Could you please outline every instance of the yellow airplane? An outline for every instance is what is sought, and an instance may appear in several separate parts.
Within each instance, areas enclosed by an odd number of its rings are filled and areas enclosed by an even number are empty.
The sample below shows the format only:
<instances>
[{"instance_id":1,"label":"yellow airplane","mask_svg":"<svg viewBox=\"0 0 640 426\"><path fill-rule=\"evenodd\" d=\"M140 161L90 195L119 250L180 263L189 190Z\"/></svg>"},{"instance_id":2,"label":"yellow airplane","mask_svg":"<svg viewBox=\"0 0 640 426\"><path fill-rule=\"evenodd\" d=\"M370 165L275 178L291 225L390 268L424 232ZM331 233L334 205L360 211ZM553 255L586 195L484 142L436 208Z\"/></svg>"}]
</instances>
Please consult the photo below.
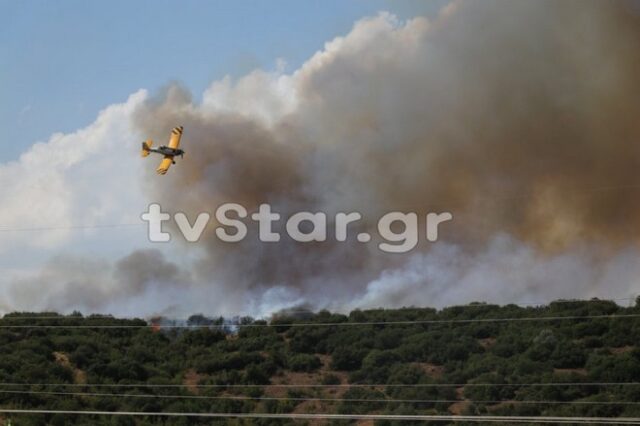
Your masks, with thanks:
<instances>
[{"instance_id":1,"label":"yellow airplane","mask_svg":"<svg viewBox=\"0 0 640 426\"><path fill-rule=\"evenodd\" d=\"M179 149L180 142L183 131L183 125L172 129L170 140L168 146L161 146L156 149L152 149L153 141L150 139L142 143L142 149L141 153L142 157L147 157L151 152L158 153L164 156L164 157L156 172L162 175L166 174L171 164L175 164L174 156L180 156L182 159L185 153L183 149Z\"/></svg>"}]
</instances>

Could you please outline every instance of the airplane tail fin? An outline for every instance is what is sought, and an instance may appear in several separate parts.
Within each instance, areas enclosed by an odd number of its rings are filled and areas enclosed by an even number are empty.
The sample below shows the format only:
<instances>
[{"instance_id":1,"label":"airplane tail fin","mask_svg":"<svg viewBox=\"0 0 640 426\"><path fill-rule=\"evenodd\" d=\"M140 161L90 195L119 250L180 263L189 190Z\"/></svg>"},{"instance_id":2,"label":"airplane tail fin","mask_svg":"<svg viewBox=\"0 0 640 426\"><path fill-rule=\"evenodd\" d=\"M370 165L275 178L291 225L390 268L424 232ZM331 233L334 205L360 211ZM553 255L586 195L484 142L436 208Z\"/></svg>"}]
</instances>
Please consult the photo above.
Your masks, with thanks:
<instances>
[{"instance_id":1,"label":"airplane tail fin","mask_svg":"<svg viewBox=\"0 0 640 426\"><path fill-rule=\"evenodd\" d=\"M150 150L153 144L152 140L148 140L144 142L142 142L142 145L141 156L144 157L148 156L150 152Z\"/></svg>"}]
</instances>

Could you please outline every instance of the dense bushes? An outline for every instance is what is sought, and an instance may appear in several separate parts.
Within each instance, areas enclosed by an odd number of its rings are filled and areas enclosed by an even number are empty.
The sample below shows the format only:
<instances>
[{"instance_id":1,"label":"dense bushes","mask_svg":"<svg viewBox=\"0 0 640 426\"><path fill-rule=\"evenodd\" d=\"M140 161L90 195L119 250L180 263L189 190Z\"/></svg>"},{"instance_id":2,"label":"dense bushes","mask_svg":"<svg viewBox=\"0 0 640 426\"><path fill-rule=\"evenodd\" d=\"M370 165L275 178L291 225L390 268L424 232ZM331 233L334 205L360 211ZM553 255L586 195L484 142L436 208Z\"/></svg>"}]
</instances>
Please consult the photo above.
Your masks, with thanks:
<instances>
[{"instance_id":1,"label":"dense bushes","mask_svg":"<svg viewBox=\"0 0 640 426\"><path fill-rule=\"evenodd\" d=\"M288 366L290 370L295 371L299 371L310 372L316 370L321 366L321 362L317 356L306 354L294 354L289 357Z\"/></svg>"},{"instance_id":2,"label":"dense bushes","mask_svg":"<svg viewBox=\"0 0 640 426\"><path fill-rule=\"evenodd\" d=\"M358 369L361 366L363 358L367 355L367 350L353 346L343 346L337 348L332 354L332 360L331 367L335 370L344 370L349 371Z\"/></svg>"},{"instance_id":3,"label":"dense bushes","mask_svg":"<svg viewBox=\"0 0 640 426\"><path fill-rule=\"evenodd\" d=\"M29 320L31 325L126 325L122 328L0 329L0 381L6 383L43 383L61 386L34 390L70 391L61 384L74 384L77 391L115 395L78 396L59 394L0 393L2 407L82 410L248 412L284 413L299 410L351 413L448 413L452 402L468 399L476 402L465 405L463 413L519 415L617 415L640 416L640 408L633 405L561 404L552 405L518 404L517 400L600 401L640 401L640 386L526 386L521 384L547 382L640 382L640 319L593 318L547 321L465 322L473 319L616 315L638 313L639 307L623 308L604 301L554 303L547 307L527 308L481 304L452 307L440 311L419 308L359 310L346 315L326 313L278 316L272 325L245 317L233 321L194 314L186 324L198 328L154 330L141 320L120 320L114 318L46 315L49 319ZM225 424L204 419L73 417L57 415L20 417L14 424L171 425ZM323 384L325 388L289 388L287 393L263 386L276 383L295 385L302 376L307 384ZM16 324L18 313L0 320L1 325ZM135 384L172 385L168 389L139 386ZM305 398L316 398L324 401L303 405ZM281 421L266 420L255 424L287 424ZM103 388L95 385L119 384L127 387ZM170 398L148 398L156 394L174 395ZM359 387L344 388L344 383L359 383ZM506 404L490 403L504 400L517 401ZM175 396L198 396L191 399ZM400 322L390 326L383 322ZM447 384L468 384L454 387Z\"/></svg>"}]
</instances>

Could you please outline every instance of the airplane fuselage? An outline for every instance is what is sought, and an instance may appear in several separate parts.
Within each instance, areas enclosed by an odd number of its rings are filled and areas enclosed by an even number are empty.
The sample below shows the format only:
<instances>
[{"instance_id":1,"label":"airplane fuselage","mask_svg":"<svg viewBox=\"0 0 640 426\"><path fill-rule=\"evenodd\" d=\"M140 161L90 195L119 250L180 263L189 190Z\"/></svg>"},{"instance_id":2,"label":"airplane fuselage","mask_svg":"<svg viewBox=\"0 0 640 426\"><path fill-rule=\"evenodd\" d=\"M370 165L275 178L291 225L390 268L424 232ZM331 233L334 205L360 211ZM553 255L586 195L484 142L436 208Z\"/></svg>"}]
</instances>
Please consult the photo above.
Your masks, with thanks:
<instances>
[{"instance_id":1,"label":"airplane fuselage","mask_svg":"<svg viewBox=\"0 0 640 426\"><path fill-rule=\"evenodd\" d=\"M156 149L153 148L148 150L151 152L155 152L164 155L172 157L178 156L182 156L184 154L184 150L180 149L175 149L165 146L161 146Z\"/></svg>"}]
</instances>

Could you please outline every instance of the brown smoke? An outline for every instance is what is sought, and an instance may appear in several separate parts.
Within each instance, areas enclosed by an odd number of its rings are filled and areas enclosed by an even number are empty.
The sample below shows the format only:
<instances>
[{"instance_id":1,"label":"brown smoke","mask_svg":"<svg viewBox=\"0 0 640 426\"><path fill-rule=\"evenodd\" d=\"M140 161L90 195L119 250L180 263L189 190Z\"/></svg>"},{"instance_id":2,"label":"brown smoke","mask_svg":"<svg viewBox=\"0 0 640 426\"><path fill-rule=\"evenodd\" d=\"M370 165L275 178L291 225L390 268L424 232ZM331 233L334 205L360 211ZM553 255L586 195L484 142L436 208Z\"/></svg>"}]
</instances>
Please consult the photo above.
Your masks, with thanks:
<instances>
[{"instance_id":1,"label":"brown smoke","mask_svg":"<svg viewBox=\"0 0 640 426\"><path fill-rule=\"evenodd\" d=\"M359 22L348 36L334 41L291 76L250 75L231 89L231 96L248 97L247 108L224 111L194 102L184 89L173 85L138 111L135 119L142 132L161 142L174 125L183 125L186 157L162 179L148 178L151 197L169 211L183 211L193 219L200 212L211 212L224 201L242 204L251 212L261 203L270 203L284 218L297 211L360 211L366 219L365 227L372 231L379 216L390 211L414 211L422 218L429 211L451 211L456 219L442 231L444 239L460 247L455 256L470 252L480 253L498 234L506 234L543 256L554 256L589 246L608 256L637 244L640 234L640 17L627 1L565 0L484 0L452 3L432 23L420 17L400 25L386 15ZM277 286L303 298L319 294L327 300L355 295L384 270L400 267L407 258L379 253L373 244L345 243L295 244L284 235L280 243L257 243L257 232L247 220L251 234L240 244L221 244L210 229L198 246L206 251L196 271L201 282L223 291L230 304L241 305L248 291L255 295ZM255 111L245 87L255 87L253 103L271 105L271 98L285 97L267 118ZM290 90L280 95L251 81L262 78L272 83L280 77ZM429 253L430 246L422 243L420 253Z\"/></svg>"},{"instance_id":2,"label":"brown smoke","mask_svg":"<svg viewBox=\"0 0 640 426\"><path fill-rule=\"evenodd\" d=\"M180 283L183 289L190 284L190 277L176 265L165 258L161 251L150 249L134 251L113 264L103 260L64 255L55 256L44 266L37 276L17 281L6 296L10 301L10 307L4 311L17 310L53 310L63 312L75 310L94 312L115 312L122 315L148 313L149 306L141 306L140 300L160 290L170 292L174 284ZM162 300L163 307L167 307L167 300ZM159 309L156 305L151 309Z\"/></svg>"}]
</instances>

